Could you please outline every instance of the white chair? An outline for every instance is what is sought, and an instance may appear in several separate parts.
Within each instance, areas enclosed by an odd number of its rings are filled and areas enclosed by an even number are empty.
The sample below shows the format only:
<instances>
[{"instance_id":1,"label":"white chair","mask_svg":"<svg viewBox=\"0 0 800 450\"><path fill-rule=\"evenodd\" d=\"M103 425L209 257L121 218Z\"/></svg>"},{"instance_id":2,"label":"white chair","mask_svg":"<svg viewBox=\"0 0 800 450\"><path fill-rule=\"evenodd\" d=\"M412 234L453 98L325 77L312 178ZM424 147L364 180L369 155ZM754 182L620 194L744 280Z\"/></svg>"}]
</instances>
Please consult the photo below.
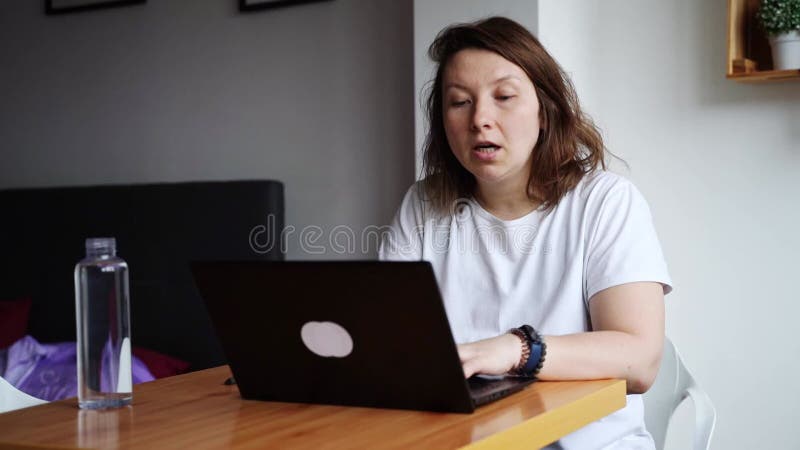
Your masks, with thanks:
<instances>
[{"instance_id":1,"label":"white chair","mask_svg":"<svg viewBox=\"0 0 800 450\"><path fill-rule=\"evenodd\" d=\"M33 397L19 390L3 378L0 376L0 413L2 413L31 406L47 403L47 401Z\"/></svg>"},{"instance_id":2,"label":"white chair","mask_svg":"<svg viewBox=\"0 0 800 450\"><path fill-rule=\"evenodd\" d=\"M710 398L698 385L684 364L673 343L665 337L661 366L654 384L644 395L645 419L647 429L652 435L658 449L663 450L667 431L670 419L680 403L688 397L692 398L695 408L695 424L693 436L693 450L708 450L716 420L716 413Z\"/></svg>"}]
</instances>

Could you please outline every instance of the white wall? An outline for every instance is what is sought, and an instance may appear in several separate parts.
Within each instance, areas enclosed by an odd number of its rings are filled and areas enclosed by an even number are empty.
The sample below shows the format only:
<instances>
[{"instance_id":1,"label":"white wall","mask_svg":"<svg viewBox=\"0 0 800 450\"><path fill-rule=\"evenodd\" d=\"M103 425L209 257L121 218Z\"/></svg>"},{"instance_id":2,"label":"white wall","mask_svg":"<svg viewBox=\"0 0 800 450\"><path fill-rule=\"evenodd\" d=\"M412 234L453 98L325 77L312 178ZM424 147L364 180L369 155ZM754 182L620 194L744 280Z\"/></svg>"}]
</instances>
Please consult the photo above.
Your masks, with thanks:
<instances>
[{"instance_id":1,"label":"white wall","mask_svg":"<svg viewBox=\"0 0 800 450\"><path fill-rule=\"evenodd\" d=\"M414 71L416 108L415 113L415 129L416 147L415 166L418 179L421 174L421 152L427 128L423 105L428 94L426 89L435 77L435 67L427 54L428 48L438 33L447 26L455 23L468 22L496 15L506 16L519 22L535 33L537 25L537 8L538 0L497 0L490 2L483 0L414 0Z\"/></svg>"},{"instance_id":2,"label":"white wall","mask_svg":"<svg viewBox=\"0 0 800 450\"><path fill-rule=\"evenodd\" d=\"M339 257L325 240L335 225L349 225L357 231L367 225L388 223L413 177L413 5L411 0L340 0L245 14L238 13L235 0L184 0L150 1L143 5L49 17L43 14L43 0L1 0L0 11L0 187L16 187L146 182L272 178L286 183L287 224L300 228L314 224L326 231L323 256L304 253L297 238L289 239L289 258ZM346 256L353 257L375 254L372 247Z\"/></svg>"},{"instance_id":3,"label":"white wall","mask_svg":"<svg viewBox=\"0 0 800 450\"><path fill-rule=\"evenodd\" d=\"M572 75L584 104L603 129L608 146L632 166L628 175L649 199L676 290L667 297L667 332L681 351L687 364L717 406L718 422L712 449L800 449L800 435L796 429L800 387L794 377L800 370L800 345L796 324L800 306L795 282L798 272L800 199L800 82L747 85L725 79L726 36L725 1L606 0L600 3L581 0L540 0L539 31L543 43ZM690 449L692 406L682 407L668 437L668 449Z\"/></svg>"}]
</instances>

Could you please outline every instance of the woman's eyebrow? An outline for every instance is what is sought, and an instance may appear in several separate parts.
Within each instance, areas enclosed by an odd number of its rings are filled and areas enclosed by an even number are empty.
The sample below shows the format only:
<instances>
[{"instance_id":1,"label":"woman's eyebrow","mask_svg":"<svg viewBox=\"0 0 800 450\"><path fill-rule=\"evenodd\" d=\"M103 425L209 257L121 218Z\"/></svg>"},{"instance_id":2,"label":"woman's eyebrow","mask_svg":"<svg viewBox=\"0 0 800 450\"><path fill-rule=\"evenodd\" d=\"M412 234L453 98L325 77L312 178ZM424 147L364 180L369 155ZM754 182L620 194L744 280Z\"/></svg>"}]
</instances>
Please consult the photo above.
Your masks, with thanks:
<instances>
[{"instance_id":1,"label":"woman's eyebrow","mask_svg":"<svg viewBox=\"0 0 800 450\"><path fill-rule=\"evenodd\" d=\"M522 80L518 77L514 75L506 75L498 78L491 82L492 85L496 85L506 81L512 81L521 82ZM454 88L465 90L469 90L470 89L458 83L454 82L449 82L444 85L444 89L446 90Z\"/></svg>"},{"instance_id":2,"label":"woman's eyebrow","mask_svg":"<svg viewBox=\"0 0 800 450\"><path fill-rule=\"evenodd\" d=\"M444 89L447 90L453 88L465 90L469 90L466 87L460 84L456 83L447 83L444 85Z\"/></svg>"},{"instance_id":3,"label":"woman's eyebrow","mask_svg":"<svg viewBox=\"0 0 800 450\"><path fill-rule=\"evenodd\" d=\"M523 81L520 78L514 75L507 75L499 78L495 80L492 84L497 84L501 83L505 81L516 81L518 82Z\"/></svg>"}]
</instances>

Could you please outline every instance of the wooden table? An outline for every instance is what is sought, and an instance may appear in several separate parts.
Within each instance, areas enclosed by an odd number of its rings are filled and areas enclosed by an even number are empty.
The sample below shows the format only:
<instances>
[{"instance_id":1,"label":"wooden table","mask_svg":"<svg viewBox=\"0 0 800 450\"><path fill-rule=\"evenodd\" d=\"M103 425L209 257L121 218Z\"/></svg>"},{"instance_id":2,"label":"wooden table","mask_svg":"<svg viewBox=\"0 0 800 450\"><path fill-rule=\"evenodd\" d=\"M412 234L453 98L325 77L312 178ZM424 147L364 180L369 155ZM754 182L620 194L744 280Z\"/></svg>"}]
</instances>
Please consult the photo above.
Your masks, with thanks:
<instances>
[{"instance_id":1,"label":"wooden table","mask_svg":"<svg viewBox=\"0 0 800 450\"><path fill-rule=\"evenodd\" d=\"M111 411L80 411L75 398L0 414L0 449L29 448L121 447L126 448L371 448L500 448L504 449L541 447L587 424L624 407L626 386L622 380L606 380L575 382L538 382L519 393L480 408L474 414L451 414L242 400L236 387L221 384L231 374L227 365L134 386L134 406Z\"/></svg>"}]
</instances>

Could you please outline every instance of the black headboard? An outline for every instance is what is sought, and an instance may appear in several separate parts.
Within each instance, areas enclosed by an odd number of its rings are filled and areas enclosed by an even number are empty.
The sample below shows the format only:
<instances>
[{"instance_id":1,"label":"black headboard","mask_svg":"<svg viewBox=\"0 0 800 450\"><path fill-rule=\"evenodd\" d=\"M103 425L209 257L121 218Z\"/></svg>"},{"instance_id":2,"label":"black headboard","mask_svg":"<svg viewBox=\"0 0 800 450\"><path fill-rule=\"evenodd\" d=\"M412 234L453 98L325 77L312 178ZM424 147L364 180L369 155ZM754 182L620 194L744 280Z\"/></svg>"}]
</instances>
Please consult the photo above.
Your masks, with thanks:
<instances>
[{"instance_id":1,"label":"black headboard","mask_svg":"<svg viewBox=\"0 0 800 450\"><path fill-rule=\"evenodd\" d=\"M283 260L279 238L284 225L283 184L275 181L237 181L0 190L0 300L27 296L33 299L29 333L42 342L75 340L73 268L84 255L84 240L88 237L116 237L119 255L128 262L130 270L132 340L134 345L155 350L189 361L193 370L224 364L225 360L202 301L195 289L188 265L189 261L223 259L248 260Z\"/></svg>"}]
</instances>

